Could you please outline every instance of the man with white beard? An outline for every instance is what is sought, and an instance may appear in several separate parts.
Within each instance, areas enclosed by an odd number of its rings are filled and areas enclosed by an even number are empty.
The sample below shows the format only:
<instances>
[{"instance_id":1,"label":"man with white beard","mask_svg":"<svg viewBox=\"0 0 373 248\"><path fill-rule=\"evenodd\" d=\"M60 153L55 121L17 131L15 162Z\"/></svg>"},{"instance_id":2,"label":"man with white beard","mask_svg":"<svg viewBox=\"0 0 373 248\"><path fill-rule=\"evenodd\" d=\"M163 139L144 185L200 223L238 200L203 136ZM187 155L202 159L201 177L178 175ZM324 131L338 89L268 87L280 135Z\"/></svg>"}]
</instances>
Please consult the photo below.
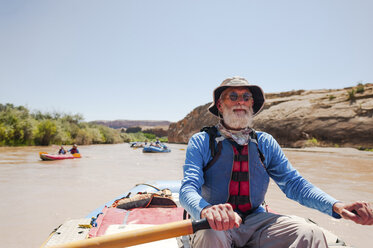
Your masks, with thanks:
<instances>
[{"instance_id":1,"label":"man with white beard","mask_svg":"<svg viewBox=\"0 0 373 248\"><path fill-rule=\"evenodd\" d=\"M184 169L184 176L180 190L180 203L194 219L206 218L212 229L199 231L190 237L192 247L208 248L233 247L328 247L324 234L317 226L297 217L271 213L266 211L263 204L270 177L274 180L288 198L295 200L301 204L318 210L333 217L349 219L359 224L368 225L373 225L373 210L367 202L357 202L346 204L335 199L310 183L299 174L292 166L273 137L268 133L252 130L253 117L262 110L265 100L263 90L258 86L249 84L247 80L241 77L233 77L225 80L214 90L213 97L214 101L208 109L211 113L221 118L220 122L215 126L207 128L191 137L188 144Z\"/></svg>"}]
</instances>

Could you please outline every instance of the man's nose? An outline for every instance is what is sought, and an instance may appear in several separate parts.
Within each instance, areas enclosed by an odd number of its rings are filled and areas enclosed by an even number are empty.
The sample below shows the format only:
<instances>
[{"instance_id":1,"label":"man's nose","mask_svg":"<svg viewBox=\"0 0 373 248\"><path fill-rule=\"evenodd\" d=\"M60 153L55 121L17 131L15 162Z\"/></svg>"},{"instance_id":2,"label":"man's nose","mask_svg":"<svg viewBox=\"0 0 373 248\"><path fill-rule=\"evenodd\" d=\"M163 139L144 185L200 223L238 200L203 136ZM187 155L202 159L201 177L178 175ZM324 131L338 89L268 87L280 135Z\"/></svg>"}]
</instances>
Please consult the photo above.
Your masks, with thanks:
<instances>
[{"instance_id":1,"label":"man's nose","mask_svg":"<svg viewBox=\"0 0 373 248\"><path fill-rule=\"evenodd\" d=\"M236 102L241 105L245 104L245 102L243 98L243 95L239 95L237 101Z\"/></svg>"}]
</instances>

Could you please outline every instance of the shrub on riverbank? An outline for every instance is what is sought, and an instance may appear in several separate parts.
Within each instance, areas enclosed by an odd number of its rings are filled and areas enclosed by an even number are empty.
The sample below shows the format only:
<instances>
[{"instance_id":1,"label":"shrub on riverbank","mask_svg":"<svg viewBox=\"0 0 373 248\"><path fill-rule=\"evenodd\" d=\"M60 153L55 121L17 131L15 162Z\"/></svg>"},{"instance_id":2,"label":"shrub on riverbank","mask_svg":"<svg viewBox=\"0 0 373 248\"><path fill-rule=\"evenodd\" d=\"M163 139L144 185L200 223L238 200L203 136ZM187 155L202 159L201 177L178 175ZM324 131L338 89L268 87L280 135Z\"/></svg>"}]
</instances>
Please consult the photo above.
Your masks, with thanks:
<instances>
[{"instance_id":1,"label":"shrub on riverbank","mask_svg":"<svg viewBox=\"0 0 373 248\"><path fill-rule=\"evenodd\" d=\"M123 142L124 139L119 130L113 129L105 126L83 122L83 117L80 115L70 115L58 113L42 113L39 111L32 113L23 106L15 106L9 103L4 105L0 103L0 146L40 145L61 144L67 145L75 143L80 145L97 144L110 144Z\"/></svg>"},{"instance_id":2,"label":"shrub on riverbank","mask_svg":"<svg viewBox=\"0 0 373 248\"><path fill-rule=\"evenodd\" d=\"M150 134L141 132L138 132L134 133L123 133L121 134L124 141L125 142L155 142L157 138L154 134ZM158 138L160 142L167 143L168 141L168 140L167 136L162 137Z\"/></svg>"}]
</instances>

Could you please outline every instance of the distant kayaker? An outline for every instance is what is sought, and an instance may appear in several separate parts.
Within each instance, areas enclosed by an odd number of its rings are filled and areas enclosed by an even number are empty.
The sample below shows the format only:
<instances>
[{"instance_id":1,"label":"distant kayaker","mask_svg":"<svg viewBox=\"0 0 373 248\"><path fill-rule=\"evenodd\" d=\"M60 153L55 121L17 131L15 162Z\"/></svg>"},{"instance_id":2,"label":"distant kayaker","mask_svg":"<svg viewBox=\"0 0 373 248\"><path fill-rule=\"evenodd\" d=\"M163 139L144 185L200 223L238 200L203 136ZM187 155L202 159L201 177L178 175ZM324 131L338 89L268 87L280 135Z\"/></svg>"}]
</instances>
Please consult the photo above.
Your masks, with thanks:
<instances>
[{"instance_id":1,"label":"distant kayaker","mask_svg":"<svg viewBox=\"0 0 373 248\"><path fill-rule=\"evenodd\" d=\"M337 200L313 185L300 175L288 160L277 142L269 133L252 130L253 117L263 109L265 99L263 91L259 86L249 84L247 80L241 77L233 77L225 80L213 91L213 101L208 110L221 119L217 125L205 128L190 138L186 153L186 158L184 168L184 176L180 190L180 203L194 219L206 218L212 229L199 231L191 236L192 247L227 247L328 247L324 234L319 227L294 216L276 214L267 212L263 204L270 177L274 180L287 197L296 201L305 206L316 209L335 218L344 218L363 225L373 225L373 211L371 205L362 201L347 203Z\"/></svg>"},{"instance_id":2,"label":"distant kayaker","mask_svg":"<svg viewBox=\"0 0 373 248\"><path fill-rule=\"evenodd\" d=\"M62 155L66 154L66 151L63 146L61 146L58 152L58 154L62 154Z\"/></svg>"},{"instance_id":3,"label":"distant kayaker","mask_svg":"<svg viewBox=\"0 0 373 248\"><path fill-rule=\"evenodd\" d=\"M77 146L75 143L73 146L69 151L71 154L79 153L79 149L78 151Z\"/></svg>"}]
</instances>

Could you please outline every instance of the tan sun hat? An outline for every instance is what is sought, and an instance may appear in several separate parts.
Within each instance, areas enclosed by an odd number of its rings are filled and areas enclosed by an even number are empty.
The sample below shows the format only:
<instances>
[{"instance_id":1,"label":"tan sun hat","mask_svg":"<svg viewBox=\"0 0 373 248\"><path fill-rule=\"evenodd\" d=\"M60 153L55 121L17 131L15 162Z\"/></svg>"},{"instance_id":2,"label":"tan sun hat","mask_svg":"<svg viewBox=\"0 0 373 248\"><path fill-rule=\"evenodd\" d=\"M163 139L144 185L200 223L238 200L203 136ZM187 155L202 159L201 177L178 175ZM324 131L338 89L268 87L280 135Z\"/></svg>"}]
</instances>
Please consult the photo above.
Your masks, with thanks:
<instances>
[{"instance_id":1,"label":"tan sun hat","mask_svg":"<svg viewBox=\"0 0 373 248\"><path fill-rule=\"evenodd\" d=\"M250 91L252 93L254 102L253 109L253 114L255 115L259 113L262 109L264 105L265 99L263 91L259 86L255 85L250 85L248 81L244 78L242 77L237 76L229 78L228 78L223 81L220 86L217 87L213 92L213 102L209 107L209 111L213 114L217 116L219 116L219 112L217 107L216 104L221 95L224 90L230 87L247 87Z\"/></svg>"}]
</instances>

